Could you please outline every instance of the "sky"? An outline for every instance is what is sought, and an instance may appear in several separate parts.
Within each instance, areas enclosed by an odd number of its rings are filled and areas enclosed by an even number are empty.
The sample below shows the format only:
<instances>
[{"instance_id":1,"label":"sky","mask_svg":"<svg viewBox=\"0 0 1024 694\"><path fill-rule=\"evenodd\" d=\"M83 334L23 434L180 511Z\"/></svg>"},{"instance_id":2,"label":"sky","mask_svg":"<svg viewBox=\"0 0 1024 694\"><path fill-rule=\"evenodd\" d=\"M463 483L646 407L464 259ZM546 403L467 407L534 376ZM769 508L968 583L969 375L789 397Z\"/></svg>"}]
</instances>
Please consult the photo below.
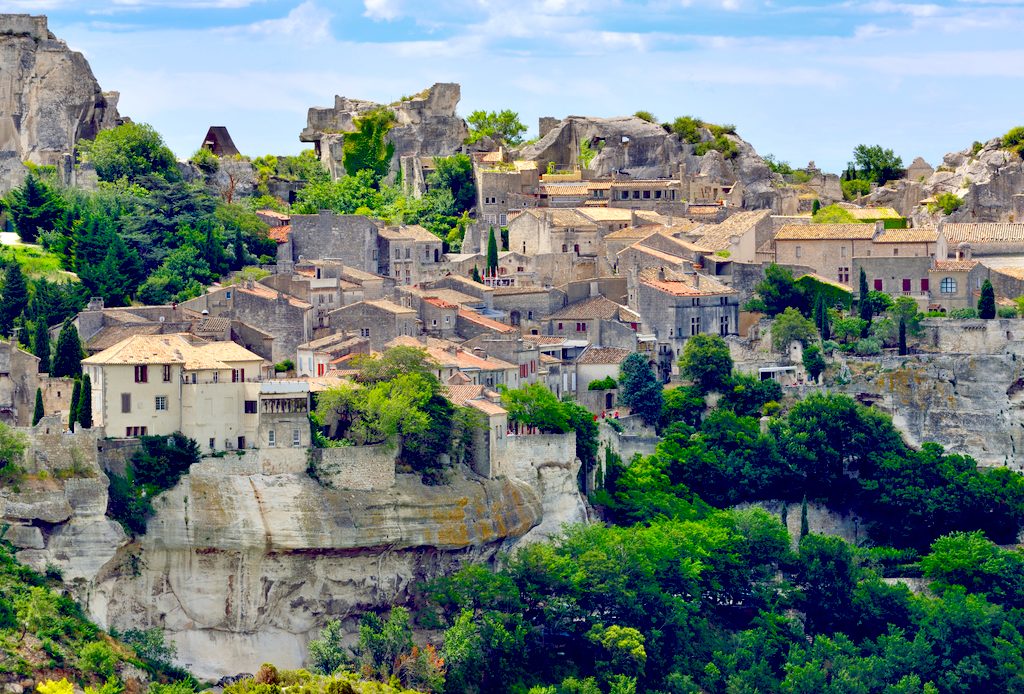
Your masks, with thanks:
<instances>
[{"instance_id":1,"label":"sky","mask_svg":"<svg viewBox=\"0 0 1024 694\"><path fill-rule=\"evenodd\" d=\"M1001 135L1024 119L1024 0L847 1L709 0L0 0L0 11L48 14L52 32L86 55L103 89L120 91L120 113L155 126L178 156L191 156L211 124L227 126L240 150L248 155L296 153L305 146L297 140L310 106L332 106L335 94L388 103L439 81L462 84L460 111L513 109L535 136L538 116L615 116L646 109L665 122L684 114L731 125L760 152L801 166L812 160L826 170L841 171L857 144L879 144L895 150L907 165L917 155L938 166L944 153Z\"/></svg>"}]
</instances>

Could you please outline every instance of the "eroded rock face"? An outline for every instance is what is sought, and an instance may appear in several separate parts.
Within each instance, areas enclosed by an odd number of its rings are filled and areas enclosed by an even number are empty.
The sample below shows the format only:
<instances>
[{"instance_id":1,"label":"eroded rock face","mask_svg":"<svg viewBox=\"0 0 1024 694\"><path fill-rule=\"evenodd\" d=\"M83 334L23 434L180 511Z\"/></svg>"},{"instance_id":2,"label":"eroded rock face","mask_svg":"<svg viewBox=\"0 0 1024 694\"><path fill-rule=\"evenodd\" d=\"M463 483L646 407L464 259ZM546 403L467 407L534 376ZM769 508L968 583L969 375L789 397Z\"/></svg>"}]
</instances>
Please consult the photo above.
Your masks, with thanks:
<instances>
[{"instance_id":1,"label":"eroded rock face","mask_svg":"<svg viewBox=\"0 0 1024 694\"><path fill-rule=\"evenodd\" d=\"M0 15L0 190L6 191L22 182L26 171L23 161L56 166L65 182L73 182L72 154L77 140L93 138L100 130L114 126L118 123L117 92L102 93L87 61L48 31L46 17L31 17L27 15Z\"/></svg>"},{"instance_id":2,"label":"eroded rock face","mask_svg":"<svg viewBox=\"0 0 1024 694\"><path fill-rule=\"evenodd\" d=\"M951 222L995 222L1020 221L1024 205L1024 161L1019 155L1002 148L1000 138L995 138L984 144L976 153L973 147L946 154L942 162L926 180L903 180L890 183L861 199L865 204L892 206L902 214L912 217L916 226L933 226L943 218ZM946 218L940 211L932 212L920 201L943 193L952 193L963 199L961 207Z\"/></svg>"},{"instance_id":3,"label":"eroded rock face","mask_svg":"<svg viewBox=\"0 0 1024 694\"><path fill-rule=\"evenodd\" d=\"M466 562L490 561L500 549L540 524L553 500L529 483L510 476L489 481L462 471L446 486L424 486L416 475L399 475L394 488L378 491L346 491L323 488L304 473L262 475L209 460L193 467L189 475L155 502L156 512L144 537L121 550L117 561L109 563L80 596L92 617L102 625L119 628L160 626L178 647L179 660L200 676L213 677L257 668L261 662L270 660L284 667L299 667L304 660L306 644L330 618L341 619L347 630L354 633L360 613L402 602L417 583L453 571ZM581 520L567 513L565 520Z\"/></svg>"},{"instance_id":4,"label":"eroded rock face","mask_svg":"<svg viewBox=\"0 0 1024 694\"><path fill-rule=\"evenodd\" d=\"M321 160L335 179L344 176L342 145L345 133L355 131L355 121L366 112L383 107L395 114L396 122L388 132L387 140L396 146L391 168L391 178L399 169L402 156L449 156L459 151L468 135L468 129L464 120L455 113L461 94L460 85L452 83L438 83L418 94L387 105L335 95L334 108L314 107L309 109L306 128L300 134L300 141L316 143Z\"/></svg>"}]
</instances>

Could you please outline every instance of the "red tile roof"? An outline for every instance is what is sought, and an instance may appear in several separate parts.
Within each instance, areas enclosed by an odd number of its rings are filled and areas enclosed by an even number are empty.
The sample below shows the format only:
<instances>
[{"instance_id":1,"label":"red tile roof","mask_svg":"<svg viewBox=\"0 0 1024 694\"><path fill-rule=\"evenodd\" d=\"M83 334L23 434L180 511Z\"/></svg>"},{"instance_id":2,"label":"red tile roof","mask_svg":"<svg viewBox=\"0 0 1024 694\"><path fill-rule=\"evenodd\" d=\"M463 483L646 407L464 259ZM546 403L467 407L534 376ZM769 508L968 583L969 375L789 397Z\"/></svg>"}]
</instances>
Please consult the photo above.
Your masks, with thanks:
<instances>
[{"instance_id":1,"label":"red tile roof","mask_svg":"<svg viewBox=\"0 0 1024 694\"><path fill-rule=\"evenodd\" d=\"M268 231L268 236L270 238L278 243L285 243L290 239L291 225L289 224L276 227L271 227Z\"/></svg>"}]
</instances>

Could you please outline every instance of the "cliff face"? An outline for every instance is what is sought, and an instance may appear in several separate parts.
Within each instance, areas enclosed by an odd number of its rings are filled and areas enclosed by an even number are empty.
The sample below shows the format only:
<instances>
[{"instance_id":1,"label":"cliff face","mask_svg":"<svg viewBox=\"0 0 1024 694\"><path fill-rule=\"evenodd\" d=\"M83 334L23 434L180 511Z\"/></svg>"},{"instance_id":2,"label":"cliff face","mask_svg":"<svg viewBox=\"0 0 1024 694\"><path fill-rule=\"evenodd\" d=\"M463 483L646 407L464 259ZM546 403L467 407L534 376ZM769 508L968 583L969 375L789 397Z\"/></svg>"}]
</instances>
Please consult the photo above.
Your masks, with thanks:
<instances>
[{"instance_id":1,"label":"cliff face","mask_svg":"<svg viewBox=\"0 0 1024 694\"><path fill-rule=\"evenodd\" d=\"M395 116L395 125L388 131L387 140L396 146L391 168L392 176L399 171L401 158L407 156L448 156L459 151L468 134L468 127L455 111L461 96L461 86L451 83L438 83L418 94L387 105L335 95L334 108L314 107L309 109L306 128L300 134L300 141L316 143L321 160L335 179L345 175L342 146L344 134L355 130L355 121L365 112L380 108L388 108Z\"/></svg>"},{"instance_id":2,"label":"cliff face","mask_svg":"<svg viewBox=\"0 0 1024 694\"><path fill-rule=\"evenodd\" d=\"M130 542L118 524L106 517L107 480L98 463L97 445L108 465L131 451L119 451L96 430L65 435L57 418L49 417L34 430L25 468L33 473L17 492L0 488L3 522L11 524L6 537L20 547L19 559L41 570L50 565L60 568L69 587L98 624L119 629L160 627L177 646L180 662L200 676L213 678L254 670L270 660L284 667L301 667L307 643L330 618L340 619L353 636L361 612L403 602L416 584L453 571L466 562L490 562L499 551L558 532L563 523L586 521L586 509L575 485L578 468L571 437L552 443L539 438L523 443L515 465L504 476L487 480L458 467L450 485L424 486L416 475L397 475L395 484L385 489L358 491L323 487L305 473L305 456L284 456L292 451L254 451L242 457L207 459L193 467L177 486L158 497L145 535Z\"/></svg>"},{"instance_id":3,"label":"cliff face","mask_svg":"<svg viewBox=\"0 0 1024 694\"><path fill-rule=\"evenodd\" d=\"M873 192L862 200L867 204L892 206L904 215L911 216L917 226L933 226L942 219L953 222L996 222L1019 221L1024 217L1024 160L1018 155L1001 147L1001 138L993 138L976 151L972 148L946 154L941 165L924 181L896 181ZM960 208L947 217L940 212L929 212L927 205L921 205L920 201L944 193L953 193L964 200Z\"/></svg>"},{"instance_id":4,"label":"cliff face","mask_svg":"<svg viewBox=\"0 0 1024 694\"><path fill-rule=\"evenodd\" d=\"M93 138L102 129L113 127L118 121L116 92L102 93L87 61L48 31L46 17L31 17L27 15L0 15L0 190L7 190L19 184L26 174L23 161L56 166L65 182L73 182L73 152L75 144L81 138Z\"/></svg>"}]
</instances>

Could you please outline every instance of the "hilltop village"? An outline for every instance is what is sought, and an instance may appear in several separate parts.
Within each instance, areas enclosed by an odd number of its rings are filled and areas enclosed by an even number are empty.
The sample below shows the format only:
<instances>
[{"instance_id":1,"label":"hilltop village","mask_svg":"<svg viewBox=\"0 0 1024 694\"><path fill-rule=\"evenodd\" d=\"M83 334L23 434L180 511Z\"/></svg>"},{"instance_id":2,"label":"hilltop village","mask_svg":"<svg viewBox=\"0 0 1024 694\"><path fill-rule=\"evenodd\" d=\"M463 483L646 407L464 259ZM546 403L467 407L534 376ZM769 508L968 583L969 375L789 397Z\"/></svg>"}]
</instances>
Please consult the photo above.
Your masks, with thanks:
<instances>
[{"instance_id":1,"label":"hilltop village","mask_svg":"<svg viewBox=\"0 0 1024 694\"><path fill-rule=\"evenodd\" d=\"M302 691L633 692L826 691L834 672L874 683L860 692L1010 691L1021 684L1019 616L1020 535L1024 520L1024 226L1024 127L928 162L906 164L883 146L859 146L844 173L763 158L729 126L689 116L544 117L531 140L513 110L458 115L461 86L443 82L385 105L337 95L332 106L309 108L300 156L240 153L225 123L197 133L195 155L178 161L155 130L117 112L118 93L102 91L85 60L49 31L46 18L4 14L0 19L0 72L16 64L0 103L0 181L5 226L0 241L0 502L4 559L25 594L0 600L0 632L9 629L3 691L20 694L45 679L42 694L71 694L74 686L149 686L151 694L189 694L185 671L230 693ZM936 627L958 609L984 614L984 634L961 647ZM62 593L59 614L93 622L48 635L44 587ZM949 566L962 547L988 558L983 573Z\"/></svg>"}]
</instances>

